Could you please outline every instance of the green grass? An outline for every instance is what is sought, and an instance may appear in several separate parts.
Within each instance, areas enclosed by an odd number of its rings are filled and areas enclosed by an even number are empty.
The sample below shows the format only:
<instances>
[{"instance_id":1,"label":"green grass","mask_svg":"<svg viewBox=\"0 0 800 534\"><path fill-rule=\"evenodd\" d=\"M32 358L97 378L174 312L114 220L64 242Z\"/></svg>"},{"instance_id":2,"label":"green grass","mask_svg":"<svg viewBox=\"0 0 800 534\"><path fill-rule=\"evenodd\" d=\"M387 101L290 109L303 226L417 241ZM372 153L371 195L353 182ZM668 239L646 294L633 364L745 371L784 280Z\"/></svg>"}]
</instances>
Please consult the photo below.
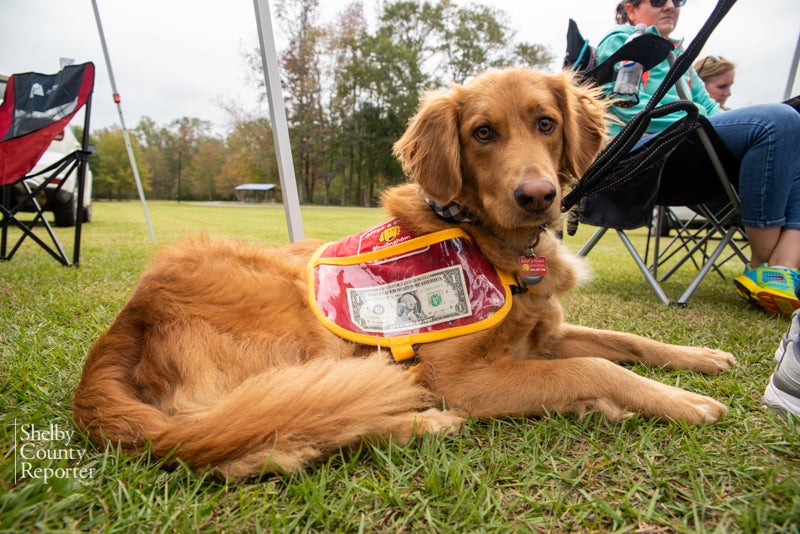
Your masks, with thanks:
<instances>
[{"instance_id":1,"label":"green grass","mask_svg":"<svg viewBox=\"0 0 800 534\"><path fill-rule=\"evenodd\" d=\"M280 206L215 206L150 202L157 240L151 242L139 203L96 203L93 222L85 227L81 268L63 268L32 244L25 244L13 260L0 265L0 531L195 532L509 532L730 532L797 531L800 512L800 426L795 420L784 422L758 403L774 364L772 354L787 322L748 308L736 296L729 278L741 267L730 262L727 281L710 275L685 309L663 306L655 298L615 237L609 234L588 258L595 277L564 301L568 320L576 323L633 332L668 342L716 347L736 353L738 368L715 379L690 372L634 367L638 373L714 397L727 404L731 412L714 426L693 427L638 417L614 424L597 415L468 422L457 437L429 436L404 446L364 444L360 450L337 455L300 473L231 483L180 466L166 471L146 455L130 458L112 449L98 449L78 436L29 444L25 454L64 451L84 458L31 460L36 467L92 469L92 477L56 477L48 481L20 476L23 425L72 431L70 401L88 347L111 322L135 284L138 274L157 248L183 236L203 232L215 237L236 237L268 246L288 241ZM379 210L307 207L302 210L306 235L333 239L384 219ZM675 296L692 272L688 269L666 287ZM575 250L590 235L587 227L566 243Z\"/></svg>"}]
</instances>

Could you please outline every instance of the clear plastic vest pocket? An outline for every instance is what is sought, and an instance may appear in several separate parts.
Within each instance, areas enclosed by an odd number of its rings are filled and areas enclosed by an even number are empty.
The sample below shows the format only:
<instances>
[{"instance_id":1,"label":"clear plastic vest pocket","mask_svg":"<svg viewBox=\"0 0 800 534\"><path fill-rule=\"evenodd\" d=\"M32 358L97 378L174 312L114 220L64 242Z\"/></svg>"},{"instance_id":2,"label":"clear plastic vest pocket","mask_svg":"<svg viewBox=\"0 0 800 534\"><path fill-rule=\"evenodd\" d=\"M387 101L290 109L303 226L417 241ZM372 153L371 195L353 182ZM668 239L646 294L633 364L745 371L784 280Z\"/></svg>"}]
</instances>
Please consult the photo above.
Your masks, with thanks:
<instances>
[{"instance_id":1,"label":"clear plastic vest pocket","mask_svg":"<svg viewBox=\"0 0 800 534\"><path fill-rule=\"evenodd\" d=\"M414 345L459 336L489 328L499 323L511 309L511 286L515 284L513 275L498 270L487 260L464 231L455 228L417 237L405 230L395 218L360 233L320 247L309 262L308 273L310 307L326 327L341 337L357 343L390 348L395 360L402 361L414 357Z\"/></svg>"}]
</instances>

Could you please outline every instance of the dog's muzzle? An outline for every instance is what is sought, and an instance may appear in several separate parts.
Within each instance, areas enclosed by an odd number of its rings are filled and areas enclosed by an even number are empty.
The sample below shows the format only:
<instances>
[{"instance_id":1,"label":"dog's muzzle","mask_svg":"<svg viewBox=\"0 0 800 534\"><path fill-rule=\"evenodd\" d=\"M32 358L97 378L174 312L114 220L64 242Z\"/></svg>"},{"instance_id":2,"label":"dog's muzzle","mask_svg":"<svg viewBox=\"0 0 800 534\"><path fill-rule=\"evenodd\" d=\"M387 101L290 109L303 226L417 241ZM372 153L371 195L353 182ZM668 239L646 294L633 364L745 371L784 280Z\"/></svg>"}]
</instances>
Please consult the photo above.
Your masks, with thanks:
<instances>
[{"instance_id":1,"label":"dog's muzzle","mask_svg":"<svg viewBox=\"0 0 800 534\"><path fill-rule=\"evenodd\" d=\"M548 180L540 178L541 179L526 180L519 184L515 191L515 200L519 206L528 212L535 213L539 213L545 211L551 207L557 196L557 191L555 185Z\"/></svg>"}]
</instances>

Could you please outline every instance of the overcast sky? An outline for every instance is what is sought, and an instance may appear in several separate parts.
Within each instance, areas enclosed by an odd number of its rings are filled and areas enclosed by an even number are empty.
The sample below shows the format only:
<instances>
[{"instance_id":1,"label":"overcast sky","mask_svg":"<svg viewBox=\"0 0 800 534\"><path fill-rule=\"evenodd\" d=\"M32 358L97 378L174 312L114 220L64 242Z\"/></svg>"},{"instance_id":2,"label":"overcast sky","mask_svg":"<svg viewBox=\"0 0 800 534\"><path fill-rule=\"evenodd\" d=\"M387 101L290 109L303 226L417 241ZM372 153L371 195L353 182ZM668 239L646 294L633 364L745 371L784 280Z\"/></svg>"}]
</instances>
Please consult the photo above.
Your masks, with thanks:
<instances>
[{"instance_id":1,"label":"overcast sky","mask_svg":"<svg viewBox=\"0 0 800 534\"><path fill-rule=\"evenodd\" d=\"M249 79L243 53L258 46L253 0L97 0L127 127L135 127L143 116L149 116L161 126L183 116L211 121L218 131L226 131L229 119L220 103L236 101L245 111L257 109L258 90ZM31 71L50 73L59 70L59 57L96 62L97 75L91 127L95 129L119 123L92 7L92 0L0 0L0 74ZM734 107L782 100L800 30L800 2L796 0L739 0L706 45L704 52L727 57L737 63L737 78L728 105ZM560 61L564 51L567 20L571 17L577 20L583 34L595 44L613 25L614 0L476 0L472 2L494 6L508 13L519 41L544 44ZM690 0L682 10L680 23L673 37L692 38L716 4L716 0ZM323 0L323 22L331 21L348 0ZM364 0L367 17L374 17L376 1ZM793 94L800 93L800 80L795 80ZM285 41L276 28L278 44Z\"/></svg>"}]
</instances>

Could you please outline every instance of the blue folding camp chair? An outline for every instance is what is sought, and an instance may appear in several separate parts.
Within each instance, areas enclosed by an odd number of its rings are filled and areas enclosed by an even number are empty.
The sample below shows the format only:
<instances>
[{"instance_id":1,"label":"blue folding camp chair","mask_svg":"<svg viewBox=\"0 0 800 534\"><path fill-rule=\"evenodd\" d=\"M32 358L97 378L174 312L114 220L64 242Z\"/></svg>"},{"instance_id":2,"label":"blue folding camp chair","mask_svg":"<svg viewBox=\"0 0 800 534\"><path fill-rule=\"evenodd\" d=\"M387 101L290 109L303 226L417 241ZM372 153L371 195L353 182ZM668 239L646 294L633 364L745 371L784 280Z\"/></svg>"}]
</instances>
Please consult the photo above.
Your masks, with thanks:
<instances>
[{"instance_id":1,"label":"blue folding camp chair","mask_svg":"<svg viewBox=\"0 0 800 534\"><path fill-rule=\"evenodd\" d=\"M657 107L666 90L677 82L680 95L680 80L714 28L736 1L720 0L711 16L684 53L677 58L672 53L673 43L652 34L646 34L632 41L600 65L592 66L587 43L577 30L577 25L570 21L565 67L576 69L581 76L594 83L603 84L612 79L614 64L623 58L639 61L646 69L668 58L673 68L645 108L616 136L584 175L572 192L565 197L562 208L572 215L567 231L574 235L577 221L599 228L577 254L586 256L609 230L614 230L660 301L684 306L707 274L724 260L732 257L748 261L742 250L743 232L739 224L740 206L736 191L739 163L730 153L707 120L700 116L694 104L686 99ZM660 241L661 221L675 206L688 206L704 216L702 230L678 227L678 238L664 248ZM699 270L677 299L672 301L660 284L685 264L694 264ZM666 130L635 149L651 118L682 111L683 117ZM655 242L651 259L649 238L644 258L626 231L648 227ZM675 264L659 277L658 272L670 258ZM722 256L729 248L733 254Z\"/></svg>"}]
</instances>

